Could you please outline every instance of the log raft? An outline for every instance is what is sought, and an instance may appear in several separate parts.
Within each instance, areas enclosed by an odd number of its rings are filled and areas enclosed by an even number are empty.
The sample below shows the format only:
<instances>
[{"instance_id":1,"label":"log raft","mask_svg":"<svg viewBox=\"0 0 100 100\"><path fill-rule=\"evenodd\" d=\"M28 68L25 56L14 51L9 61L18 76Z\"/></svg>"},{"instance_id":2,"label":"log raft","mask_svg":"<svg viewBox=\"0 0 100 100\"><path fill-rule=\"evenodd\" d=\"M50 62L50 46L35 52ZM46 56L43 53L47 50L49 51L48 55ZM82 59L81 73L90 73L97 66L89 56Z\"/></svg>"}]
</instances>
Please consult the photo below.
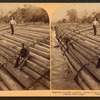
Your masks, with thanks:
<instances>
[{"instance_id":1,"label":"log raft","mask_svg":"<svg viewBox=\"0 0 100 100\"><path fill-rule=\"evenodd\" d=\"M10 33L10 29L5 30L3 26L1 27L0 28L0 64L1 64L0 69L0 90L8 91L11 90L46 90L50 89L50 47L49 30L49 26L47 29L47 26L40 27L40 29L35 27L31 25L30 28L25 28L30 26L23 26L23 30L20 26L15 27L15 34L12 36ZM21 70L14 68L14 65L16 61L16 57L14 56L18 56L18 51L20 51L22 42L28 45L29 46L30 54L28 59L25 63ZM5 25L6 27L8 26L6 25ZM33 31L30 31L31 30Z\"/></svg>"},{"instance_id":2,"label":"log raft","mask_svg":"<svg viewBox=\"0 0 100 100\"><path fill-rule=\"evenodd\" d=\"M55 30L57 41L58 39L60 49L62 50L64 56L66 56L66 60L71 67L74 71L74 73L76 73L75 77L75 81L82 89L87 90L100 90L100 70L97 69L96 66L97 65L100 53L100 38L98 32L96 36L93 35L93 30L92 25L89 24L85 25L76 25L70 24L72 25L63 24L59 25L57 25ZM66 42L69 37L70 41L68 42ZM98 26L97 28L99 28Z\"/></svg>"}]
</instances>

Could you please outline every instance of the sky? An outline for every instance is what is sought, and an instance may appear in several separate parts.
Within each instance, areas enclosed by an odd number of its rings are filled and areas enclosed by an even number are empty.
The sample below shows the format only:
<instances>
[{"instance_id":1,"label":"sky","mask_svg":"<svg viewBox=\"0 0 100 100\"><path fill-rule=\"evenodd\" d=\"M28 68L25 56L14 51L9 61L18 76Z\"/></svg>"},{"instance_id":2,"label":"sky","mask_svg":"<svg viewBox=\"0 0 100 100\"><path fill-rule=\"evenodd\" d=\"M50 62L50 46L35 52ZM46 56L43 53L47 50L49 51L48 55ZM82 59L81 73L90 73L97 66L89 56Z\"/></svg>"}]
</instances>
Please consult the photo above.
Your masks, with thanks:
<instances>
[{"instance_id":1,"label":"sky","mask_svg":"<svg viewBox=\"0 0 100 100\"><path fill-rule=\"evenodd\" d=\"M1 8L2 10L4 15L10 11L14 11L15 10L19 7L23 8L22 7L25 5L21 4L0 4L0 12L1 12ZM0 14L1 14L1 13L0 13Z\"/></svg>"},{"instance_id":2,"label":"sky","mask_svg":"<svg viewBox=\"0 0 100 100\"><path fill-rule=\"evenodd\" d=\"M54 22L55 22L63 18L66 18L66 11L70 9L74 9L77 10L79 18L80 17L81 18L85 13L85 8L88 16L90 14L93 12L100 12L100 3L87 3L89 4L85 3L83 4L74 4L63 6L59 8L56 9L52 15L52 17L51 21Z\"/></svg>"},{"instance_id":3,"label":"sky","mask_svg":"<svg viewBox=\"0 0 100 100\"><path fill-rule=\"evenodd\" d=\"M1 12L1 8L3 12L3 15L7 14L9 11L15 11L18 7L23 8L24 6L24 4L0 4L0 16L2 13ZM35 7L37 6L32 6Z\"/></svg>"}]
</instances>

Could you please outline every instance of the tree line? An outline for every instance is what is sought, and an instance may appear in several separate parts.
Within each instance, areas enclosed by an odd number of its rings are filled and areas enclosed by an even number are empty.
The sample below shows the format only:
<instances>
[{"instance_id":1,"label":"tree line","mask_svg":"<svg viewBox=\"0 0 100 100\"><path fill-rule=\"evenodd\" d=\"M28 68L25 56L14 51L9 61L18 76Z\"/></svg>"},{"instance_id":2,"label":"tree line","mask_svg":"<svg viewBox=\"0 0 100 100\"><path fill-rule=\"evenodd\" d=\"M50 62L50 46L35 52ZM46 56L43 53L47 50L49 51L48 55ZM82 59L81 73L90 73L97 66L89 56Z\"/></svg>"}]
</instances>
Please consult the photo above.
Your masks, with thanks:
<instances>
[{"instance_id":1,"label":"tree line","mask_svg":"<svg viewBox=\"0 0 100 100\"><path fill-rule=\"evenodd\" d=\"M22 8L18 8L14 11L10 11L4 16L0 18L1 23L2 22L4 22L8 23L12 16L16 21L18 23L33 22L40 22L49 23L49 18L47 13L44 9L36 7L36 8L31 6L27 6L29 7L25 6Z\"/></svg>"},{"instance_id":2,"label":"tree line","mask_svg":"<svg viewBox=\"0 0 100 100\"><path fill-rule=\"evenodd\" d=\"M100 13L93 12L89 15L86 14L89 14L85 11L87 10L85 10L83 15L82 18L79 18L78 13L75 9L69 9L71 10L67 10L66 13L66 18L62 18L64 19L58 21L57 23L63 23L61 22L66 23L66 22L77 23L92 23L94 16L100 23Z\"/></svg>"}]
</instances>

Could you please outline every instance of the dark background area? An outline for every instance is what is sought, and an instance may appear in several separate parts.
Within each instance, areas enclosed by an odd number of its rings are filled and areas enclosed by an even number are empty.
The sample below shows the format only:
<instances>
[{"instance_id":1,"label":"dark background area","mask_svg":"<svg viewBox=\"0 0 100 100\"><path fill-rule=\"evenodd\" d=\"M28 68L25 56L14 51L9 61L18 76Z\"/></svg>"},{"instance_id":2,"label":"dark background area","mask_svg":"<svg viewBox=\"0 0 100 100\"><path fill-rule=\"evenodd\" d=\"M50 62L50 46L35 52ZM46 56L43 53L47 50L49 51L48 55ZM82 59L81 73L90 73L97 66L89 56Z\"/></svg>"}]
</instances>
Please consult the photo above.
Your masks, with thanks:
<instances>
[{"instance_id":1,"label":"dark background area","mask_svg":"<svg viewBox=\"0 0 100 100\"><path fill-rule=\"evenodd\" d=\"M66 97L68 98L65 97L61 97L63 98L59 97L44 97L46 98L40 97L11 97L7 98L9 97L3 97L5 98L1 97L0 100L81 100L79 99L84 100L100 100L100 98L94 97L83 97L85 98L79 97Z\"/></svg>"},{"instance_id":2,"label":"dark background area","mask_svg":"<svg viewBox=\"0 0 100 100\"><path fill-rule=\"evenodd\" d=\"M56 3L60 2L58 3L64 3L65 2L67 3L70 2L68 3L73 2L78 2L76 3L81 2L81 3L84 2L100 2L99 0L0 0L0 2L36 2L47 3L51 2Z\"/></svg>"}]
</instances>

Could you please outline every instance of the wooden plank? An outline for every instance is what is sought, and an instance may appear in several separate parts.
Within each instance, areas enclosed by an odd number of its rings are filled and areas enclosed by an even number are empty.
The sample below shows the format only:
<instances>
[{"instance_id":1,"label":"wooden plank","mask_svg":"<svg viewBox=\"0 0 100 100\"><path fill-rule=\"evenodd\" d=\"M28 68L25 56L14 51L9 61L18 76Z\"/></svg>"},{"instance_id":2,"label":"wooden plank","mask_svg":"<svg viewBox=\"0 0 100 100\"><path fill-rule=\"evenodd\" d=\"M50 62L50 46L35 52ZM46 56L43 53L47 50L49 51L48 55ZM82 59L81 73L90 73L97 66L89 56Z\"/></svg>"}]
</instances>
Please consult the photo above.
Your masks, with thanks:
<instances>
[{"instance_id":1,"label":"wooden plank","mask_svg":"<svg viewBox=\"0 0 100 100\"><path fill-rule=\"evenodd\" d=\"M40 75L34 71L33 71L27 67L25 66L24 65L23 69L25 72L31 76L36 80L42 76ZM38 82L41 83L45 86L49 88L50 88L50 81L46 80L48 79L43 78L43 79Z\"/></svg>"},{"instance_id":2,"label":"wooden plank","mask_svg":"<svg viewBox=\"0 0 100 100\"><path fill-rule=\"evenodd\" d=\"M0 55L1 55L5 58L10 58L10 56L6 53L1 50L0 51Z\"/></svg>"},{"instance_id":3,"label":"wooden plank","mask_svg":"<svg viewBox=\"0 0 100 100\"><path fill-rule=\"evenodd\" d=\"M89 88L86 82L81 78L80 77L79 75L78 80L78 81L80 85L83 90L91 90L91 88Z\"/></svg>"},{"instance_id":4,"label":"wooden plank","mask_svg":"<svg viewBox=\"0 0 100 100\"><path fill-rule=\"evenodd\" d=\"M49 41L45 40L40 42L47 44L48 45L50 45L50 39Z\"/></svg>"},{"instance_id":5,"label":"wooden plank","mask_svg":"<svg viewBox=\"0 0 100 100\"><path fill-rule=\"evenodd\" d=\"M0 69L0 76L1 78L11 90L23 90L23 88L19 85L20 84L16 82L13 78L14 77L10 77L12 76L8 73L6 73L8 72L3 69Z\"/></svg>"},{"instance_id":6,"label":"wooden plank","mask_svg":"<svg viewBox=\"0 0 100 100\"><path fill-rule=\"evenodd\" d=\"M46 71L46 69L41 67L41 66L38 65L28 60L27 60L25 64L27 66L38 73L40 73L42 76Z\"/></svg>"},{"instance_id":7,"label":"wooden plank","mask_svg":"<svg viewBox=\"0 0 100 100\"><path fill-rule=\"evenodd\" d=\"M94 43L95 45L99 45L100 47L100 43L97 42L97 41L90 39L85 36L85 34L81 35L81 33L79 34L73 33L75 32L70 32L70 35L76 34L73 38L77 37L79 40L79 38L85 41L89 41L90 43ZM66 30L63 32L67 34L68 30Z\"/></svg>"},{"instance_id":8,"label":"wooden plank","mask_svg":"<svg viewBox=\"0 0 100 100\"><path fill-rule=\"evenodd\" d=\"M33 48L30 47L30 49L29 47L30 51L35 53L47 59L50 59L50 54L45 53L37 49Z\"/></svg>"},{"instance_id":9,"label":"wooden plank","mask_svg":"<svg viewBox=\"0 0 100 100\"><path fill-rule=\"evenodd\" d=\"M15 55L15 53L17 53L18 52L18 50L16 50L14 48L11 48L10 46L6 46L6 45L1 45L4 46L5 48L2 48L2 50L4 50L6 53L9 53L10 55ZM35 53L34 54L33 53L30 53L30 56L33 56L34 58L38 59L39 61L44 62L47 64L49 63L49 60L46 59L40 56L36 55ZM7 50L8 48L9 50ZM13 52L10 52L13 51ZM7 48L5 49L5 48ZM10 50L12 50L10 51ZM3 43L4 44L4 43Z\"/></svg>"},{"instance_id":10,"label":"wooden plank","mask_svg":"<svg viewBox=\"0 0 100 100\"><path fill-rule=\"evenodd\" d=\"M36 85L31 87L29 90L48 90L46 87L39 83L37 84Z\"/></svg>"},{"instance_id":11,"label":"wooden plank","mask_svg":"<svg viewBox=\"0 0 100 100\"><path fill-rule=\"evenodd\" d=\"M44 44L46 43L39 42L38 44L47 48L50 49L50 45Z\"/></svg>"},{"instance_id":12,"label":"wooden plank","mask_svg":"<svg viewBox=\"0 0 100 100\"><path fill-rule=\"evenodd\" d=\"M94 77L87 71L85 70L87 69L83 69L80 74L82 78L83 78L90 88L96 90L100 89L100 85L98 81L97 82L95 78L94 80ZM68 59L70 59L71 62L74 67L75 69L76 67L77 72L81 67L78 63L71 55L66 52L66 57L67 55Z\"/></svg>"},{"instance_id":13,"label":"wooden plank","mask_svg":"<svg viewBox=\"0 0 100 100\"><path fill-rule=\"evenodd\" d=\"M14 34L16 37L21 39L24 40L34 43L36 41L31 39L30 39L26 37L19 36L18 34Z\"/></svg>"},{"instance_id":14,"label":"wooden plank","mask_svg":"<svg viewBox=\"0 0 100 100\"><path fill-rule=\"evenodd\" d=\"M29 57L29 60L33 62L34 63L35 63L40 66L46 69L50 69L49 64L47 62L43 62L45 63L39 61L38 59L34 59L33 57ZM50 63L50 62L49 61L49 63Z\"/></svg>"},{"instance_id":15,"label":"wooden plank","mask_svg":"<svg viewBox=\"0 0 100 100\"><path fill-rule=\"evenodd\" d=\"M47 34L51 33L49 31L39 30L38 28L38 30L31 28L33 29L25 28L21 28L21 29L30 31L39 32L46 34Z\"/></svg>"},{"instance_id":16,"label":"wooden plank","mask_svg":"<svg viewBox=\"0 0 100 100\"><path fill-rule=\"evenodd\" d=\"M6 48L14 52L15 52L19 51L15 49L17 49L15 44L9 42L4 40L3 39L0 43L1 46Z\"/></svg>"},{"instance_id":17,"label":"wooden plank","mask_svg":"<svg viewBox=\"0 0 100 100\"><path fill-rule=\"evenodd\" d=\"M39 66L36 64L28 60L27 60L25 64L26 66L34 71L40 75L44 75L42 74L46 73L47 69L43 68L44 67ZM47 75L45 78L49 80L50 80L50 77Z\"/></svg>"},{"instance_id":18,"label":"wooden plank","mask_svg":"<svg viewBox=\"0 0 100 100\"><path fill-rule=\"evenodd\" d=\"M40 68L41 70L41 67Z\"/></svg>"},{"instance_id":19,"label":"wooden plank","mask_svg":"<svg viewBox=\"0 0 100 100\"><path fill-rule=\"evenodd\" d=\"M0 39L2 39L14 44L18 46L21 46L21 43L17 42L15 42L15 41L2 36L1 35Z\"/></svg>"},{"instance_id":20,"label":"wooden plank","mask_svg":"<svg viewBox=\"0 0 100 100\"><path fill-rule=\"evenodd\" d=\"M44 78L40 80L40 84L41 83L49 89L50 89L50 81Z\"/></svg>"},{"instance_id":21,"label":"wooden plank","mask_svg":"<svg viewBox=\"0 0 100 100\"><path fill-rule=\"evenodd\" d=\"M27 41L26 40L22 40L22 39L15 37L17 36L6 35L2 35L5 37L12 40L17 42L20 43L27 43ZM28 44L32 44L32 43L28 41Z\"/></svg>"},{"instance_id":22,"label":"wooden plank","mask_svg":"<svg viewBox=\"0 0 100 100\"><path fill-rule=\"evenodd\" d=\"M90 50L90 46L86 44L87 45L84 44L83 46L82 42L77 41L77 42L72 43L78 46L90 55L95 56L97 56L95 55L99 53L98 50L94 49L92 49L92 46Z\"/></svg>"},{"instance_id":23,"label":"wooden plank","mask_svg":"<svg viewBox=\"0 0 100 100\"><path fill-rule=\"evenodd\" d=\"M0 81L0 89L4 91L6 91L10 90L7 86L3 81Z\"/></svg>"},{"instance_id":24,"label":"wooden plank","mask_svg":"<svg viewBox=\"0 0 100 100\"><path fill-rule=\"evenodd\" d=\"M7 61L1 54L0 56L0 64L4 65L3 64Z\"/></svg>"},{"instance_id":25,"label":"wooden plank","mask_svg":"<svg viewBox=\"0 0 100 100\"><path fill-rule=\"evenodd\" d=\"M76 45L74 45L74 46L78 52L79 52L85 56L88 60L93 59L95 60L91 61L95 64L97 63L97 59L94 59L92 54L90 55L91 54L87 54L89 53L84 51L86 50L80 48ZM89 50L88 49L88 51L89 51Z\"/></svg>"},{"instance_id":26,"label":"wooden plank","mask_svg":"<svg viewBox=\"0 0 100 100\"><path fill-rule=\"evenodd\" d=\"M30 57L28 58L33 58L34 60L38 60L39 62L44 64L48 66L50 65L50 60L47 59L34 53L30 52Z\"/></svg>"},{"instance_id":27,"label":"wooden plank","mask_svg":"<svg viewBox=\"0 0 100 100\"><path fill-rule=\"evenodd\" d=\"M78 75L78 83L77 84L84 90L91 90L88 85L80 75ZM68 63L68 65L75 76L76 76L78 72L74 67L74 65L73 67L69 59L67 58L65 58L67 63Z\"/></svg>"},{"instance_id":28,"label":"wooden plank","mask_svg":"<svg viewBox=\"0 0 100 100\"><path fill-rule=\"evenodd\" d=\"M7 66L4 66L7 71L8 69L9 73L10 73L21 83L24 87L28 88L30 84L32 84L34 81L30 76L26 74L22 71L14 68L14 65L12 63L8 63Z\"/></svg>"},{"instance_id":29,"label":"wooden plank","mask_svg":"<svg viewBox=\"0 0 100 100\"><path fill-rule=\"evenodd\" d=\"M16 34L16 35L26 38L33 40L42 39L40 38L45 36L38 37L31 34L24 34L26 33L23 34L19 33L21 34Z\"/></svg>"},{"instance_id":30,"label":"wooden plank","mask_svg":"<svg viewBox=\"0 0 100 100\"><path fill-rule=\"evenodd\" d=\"M49 64L49 60L47 60L42 57L38 56L35 54L33 55L31 52L31 56L34 55L32 56L38 59L38 60L47 64ZM5 50L7 54L8 52L9 51L9 54L14 55L14 53L12 53L12 52L6 49ZM8 48L16 53L18 51L11 49L13 48L8 47ZM5 44L5 46L6 46L6 45ZM4 49L3 48L3 50L4 50ZM40 63L39 62L39 64L40 64ZM43 64L42 63L42 65L43 65Z\"/></svg>"},{"instance_id":31,"label":"wooden plank","mask_svg":"<svg viewBox=\"0 0 100 100\"><path fill-rule=\"evenodd\" d=\"M32 56L36 58L41 59L41 61L45 62L45 63L49 64L49 60L46 59L35 54L31 53L31 57ZM21 46L21 45L20 44L20 46Z\"/></svg>"},{"instance_id":32,"label":"wooden plank","mask_svg":"<svg viewBox=\"0 0 100 100\"><path fill-rule=\"evenodd\" d=\"M33 79L37 79L41 76L39 74L29 68L25 66L23 66L22 69L24 72L33 77Z\"/></svg>"},{"instance_id":33,"label":"wooden plank","mask_svg":"<svg viewBox=\"0 0 100 100\"><path fill-rule=\"evenodd\" d=\"M49 49L37 44L36 46L35 44L35 48L45 52L50 54L50 49Z\"/></svg>"},{"instance_id":34,"label":"wooden plank","mask_svg":"<svg viewBox=\"0 0 100 100\"><path fill-rule=\"evenodd\" d=\"M84 32L79 34L82 36L84 36L95 41L100 43L100 38L98 37L93 36L89 34L84 34Z\"/></svg>"},{"instance_id":35,"label":"wooden plank","mask_svg":"<svg viewBox=\"0 0 100 100\"><path fill-rule=\"evenodd\" d=\"M80 36L82 35L77 35L77 37L86 41L90 41L88 42L95 44L95 46L100 46L100 43L88 38L84 37ZM75 37L76 37L76 36L75 35Z\"/></svg>"},{"instance_id":36,"label":"wooden plank","mask_svg":"<svg viewBox=\"0 0 100 100\"><path fill-rule=\"evenodd\" d=\"M20 35L20 36L25 36L23 34L28 35L28 36L37 37L37 38L43 36L45 37L45 36L48 36L46 34L38 33L38 32L32 32L27 30L25 32L24 31L20 31L19 29L17 29L16 34ZM19 33L21 33L19 34ZM20 34L21 34L21 35Z\"/></svg>"},{"instance_id":37,"label":"wooden plank","mask_svg":"<svg viewBox=\"0 0 100 100\"><path fill-rule=\"evenodd\" d=\"M83 41L79 39L74 36L73 39L74 41L75 39L74 43L77 42L83 46L88 48L88 49L92 48L90 49L94 52L99 53L97 49L98 49L98 47L93 45L88 44L86 41ZM78 39L78 40L77 41L77 39ZM93 47L91 47L91 46L92 46Z\"/></svg>"},{"instance_id":38,"label":"wooden plank","mask_svg":"<svg viewBox=\"0 0 100 100\"><path fill-rule=\"evenodd\" d=\"M97 88L89 85L91 84L86 81L88 81L86 77L86 79L84 78L86 82L87 82L90 87L92 87L93 90L93 88L95 89ZM73 61L73 64L75 67L76 68L79 66L74 64L76 64L76 60L74 63ZM69 58L71 61L72 63L73 58L70 58L70 56L68 56L68 54L65 56L69 57ZM94 80L94 82L98 82L96 81L95 80L95 79L89 79L93 81ZM93 76L91 76L91 73L90 76L87 77L89 77L88 80L90 77L93 78ZM99 85L100 84L96 83L93 85L98 84L99 87ZM81 76L83 76L82 74ZM66 53L67 53L67 52L66 51ZM81 73L82 73L82 72L81 71Z\"/></svg>"},{"instance_id":39,"label":"wooden plank","mask_svg":"<svg viewBox=\"0 0 100 100\"><path fill-rule=\"evenodd\" d=\"M90 63L88 66L86 66L89 71L99 80L100 80L100 74L99 76L100 71L96 69L96 65L91 62ZM88 62L88 59L83 56L80 56L81 54L77 52L73 51L75 55L75 57L80 59L80 60L83 64L83 65Z\"/></svg>"},{"instance_id":40,"label":"wooden plank","mask_svg":"<svg viewBox=\"0 0 100 100\"><path fill-rule=\"evenodd\" d=\"M79 62L80 60L83 64L83 65L88 62L88 58L87 60L83 55L76 51L74 50L76 49L70 49L78 60ZM96 65L91 62L89 66L88 64L88 67L87 67L90 72L97 78L99 79L97 80L100 80L99 76L100 78L99 74L99 70L98 72L97 69L95 67ZM65 48L66 48L66 47L65 46ZM91 66L91 67L90 68L90 66Z\"/></svg>"},{"instance_id":41,"label":"wooden plank","mask_svg":"<svg viewBox=\"0 0 100 100\"><path fill-rule=\"evenodd\" d=\"M6 49L4 51L11 55L15 55L13 54L18 53L18 50L19 48L15 46L10 45L8 44L10 43L6 44L2 42L1 41L0 46L4 49Z\"/></svg>"},{"instance_id":42,"label":"wooden plank","mask_svg":"<svg viewBox=\"0 0 100 100\"><path fill-rule=\"evenodd\" d=\"M33 35L33 37L38 37L45 36L43 37L48 36L48 34L44 34L40 32L34 32L27 30L25 30L25 32L20 31L20 28L17 28L15 35L16 34L22 33L21 34Z\"/></svg>"},{"instance_id":43,"label":"wooden plank","mask_svg":"<svg viewBox=\"0 0 100 100\"><path fill-rule=\"evenodd\" d=\"M36 79L37 76L35 76L36 72L34 72L35 74L32 73L31 75L33 75ZM32 70L28 71L28 68L26 71L29 73L27 74L30 74ZM10 71L12 70L10 69L9 69ZM22 70L24 71L26 70L24 70ZM41 67L40 66L40 68L41 68ZM37 75L38 75L38 74L37 73ZM39 76L40 76L40 75L39 74ZM39 78L40 77L38 77L38 78ZM42 83L43 83L43 82L42 81ZM47 83L48 83L48 82L47 81Z\"/></svg>"}]
</instances>

